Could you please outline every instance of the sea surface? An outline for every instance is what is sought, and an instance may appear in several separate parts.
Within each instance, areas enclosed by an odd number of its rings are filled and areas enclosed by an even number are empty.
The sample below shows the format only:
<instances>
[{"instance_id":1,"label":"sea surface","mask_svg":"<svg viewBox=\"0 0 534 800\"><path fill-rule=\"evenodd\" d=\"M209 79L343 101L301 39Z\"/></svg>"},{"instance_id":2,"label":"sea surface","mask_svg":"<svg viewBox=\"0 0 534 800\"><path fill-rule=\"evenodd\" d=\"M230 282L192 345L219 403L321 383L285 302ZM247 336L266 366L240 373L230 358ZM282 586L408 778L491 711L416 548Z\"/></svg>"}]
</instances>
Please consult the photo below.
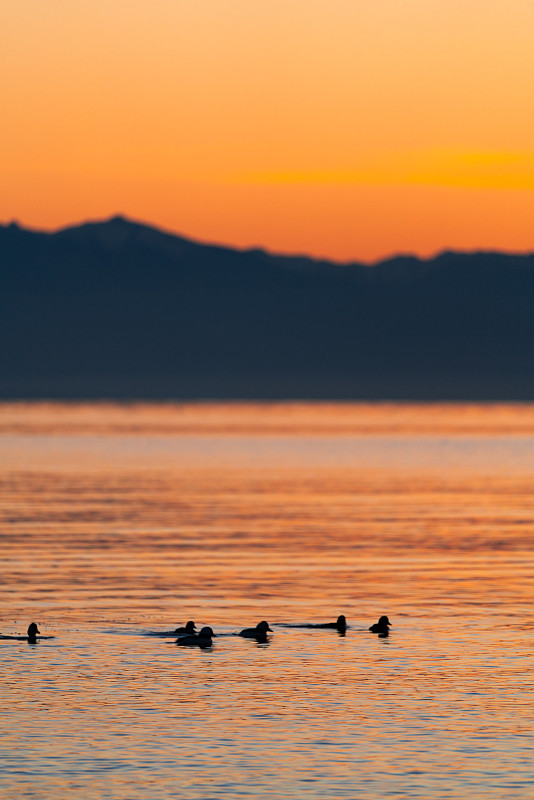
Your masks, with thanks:
<instances>
[{"instance_id":1,"label":"sea surface","mask_svg":"<svg viewBox=\"0 0 534 800\"><path fill-rule=\"evenodd\" d=\"M36 642L0 639L0 793L3 798L148 800L241 798L382 800L386 798L534 798L534 405L246 404L12 404L0 405L0 633L23 634L32 620L48 638ZM177 647L174 638L146 635L171 630L190 619L219 633L209 650ZM234 633L265 618L273 629L267 644L240 638ZM290 627L294 624L332 621L343 612L351 626L343 637L336 630ZM389 638L379 638L367 629L383 613L393 622Z\"/></svg>"}]
</instances>

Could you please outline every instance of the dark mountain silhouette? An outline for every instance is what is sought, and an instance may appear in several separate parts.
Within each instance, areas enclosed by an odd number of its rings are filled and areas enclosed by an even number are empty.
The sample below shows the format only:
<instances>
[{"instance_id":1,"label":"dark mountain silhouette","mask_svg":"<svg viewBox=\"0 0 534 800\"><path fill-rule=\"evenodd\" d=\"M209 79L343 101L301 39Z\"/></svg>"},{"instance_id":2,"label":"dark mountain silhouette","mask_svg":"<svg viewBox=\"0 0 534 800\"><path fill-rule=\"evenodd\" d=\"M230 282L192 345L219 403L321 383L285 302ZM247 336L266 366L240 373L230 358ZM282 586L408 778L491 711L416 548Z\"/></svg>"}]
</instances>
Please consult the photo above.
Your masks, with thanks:
<instances>
[{"instance_id":1,"label":"dark mountain silhouette","mask_svg":"<svg viewBox=\"0 0 534 800\"><path fill-rule=\"evenodd\" d=\"M300 257L275 256L259 250L241 251L198 243L117 217L108 221L90 223L52 233L29 231L14 225L0 226L0 398L157 398L492 399L534 399L534 255L446 252L427 262L413 257L398 257L370 267L359 264L342 265Z\"/></svg>"}]
</instances>

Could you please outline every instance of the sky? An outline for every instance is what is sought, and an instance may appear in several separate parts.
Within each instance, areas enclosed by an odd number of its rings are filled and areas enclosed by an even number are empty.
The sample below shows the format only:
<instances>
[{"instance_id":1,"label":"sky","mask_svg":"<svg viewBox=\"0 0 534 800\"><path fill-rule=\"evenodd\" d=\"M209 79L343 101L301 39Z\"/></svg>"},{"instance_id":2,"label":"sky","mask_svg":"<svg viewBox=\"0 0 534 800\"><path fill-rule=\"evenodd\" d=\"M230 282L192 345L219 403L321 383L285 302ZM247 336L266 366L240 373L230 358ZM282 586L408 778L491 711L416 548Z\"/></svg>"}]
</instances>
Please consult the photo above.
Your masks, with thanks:
<instances>
[{"instance_id":1,"label":"sky","mask_svg":"<svg viewBox=\"0 0 534 800\"><path fill-rule=\"evenodd\" d=\"M0 128L0 220L47 230L119 213L192 238L242 247L259 246L274 251L369 262L401 252L428 256L444 249L534 251L534 0L89 0L20 0L3 6L0 34L2 121Z\"/></svg>"}]
</instances>

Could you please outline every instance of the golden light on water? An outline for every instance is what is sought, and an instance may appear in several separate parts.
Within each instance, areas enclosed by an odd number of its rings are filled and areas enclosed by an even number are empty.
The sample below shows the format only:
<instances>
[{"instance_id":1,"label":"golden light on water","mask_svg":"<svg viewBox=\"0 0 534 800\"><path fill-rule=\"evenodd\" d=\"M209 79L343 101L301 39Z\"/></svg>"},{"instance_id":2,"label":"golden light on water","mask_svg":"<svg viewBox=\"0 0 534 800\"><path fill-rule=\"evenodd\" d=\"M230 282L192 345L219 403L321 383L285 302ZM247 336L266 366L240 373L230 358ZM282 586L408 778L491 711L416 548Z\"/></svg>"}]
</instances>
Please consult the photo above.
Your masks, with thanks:
<instances>
[{"instance_id":1,"label":"golden light on water","mask_svg":"<svg viewBox=\"0 0 534 800\"><path fill-rule=\"evenodd\" d=\"M7 798L30 792L40 800L107 795L120 799L234 797L300 798L312 786L320 796L377 800L389 793L411 796L465 798L502 797L509 789L526 798L530 784L531 683L534 502L534 410L532 406L253 404L144 405L15 403L2 405L0 492L2 634L23 633L32 619L52 638L37 643L0 639L3 785ZM176 647L172 639L145 635L170 630L189 619L212 626L218 635L208 651ZM274 630L265 644L240 638L235 632L266 618ZM350 622L345 637L332 630L292 628L286 624L333 621L342 612ZM385 612L393 622L390 638L380 640L366 629Z\"/></svg>"}]
</instances>

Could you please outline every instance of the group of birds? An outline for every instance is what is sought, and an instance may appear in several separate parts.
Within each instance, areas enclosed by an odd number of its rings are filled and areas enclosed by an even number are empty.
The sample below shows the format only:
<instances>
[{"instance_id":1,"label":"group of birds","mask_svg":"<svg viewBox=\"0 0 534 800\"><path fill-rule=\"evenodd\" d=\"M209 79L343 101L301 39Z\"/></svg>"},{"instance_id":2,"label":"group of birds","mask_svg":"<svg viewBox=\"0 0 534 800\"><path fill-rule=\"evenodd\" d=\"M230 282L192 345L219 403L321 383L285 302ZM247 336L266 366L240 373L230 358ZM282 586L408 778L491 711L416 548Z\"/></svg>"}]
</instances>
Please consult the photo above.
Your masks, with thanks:
<instances>
[{"instance_id":1,"label":"group of birds","mask_svg":"<svg viewBox=\"0 0 534 800\"><path fill-rule=\"evenodd\" d=\"M176 644L183 646L195 646L203 648L212 646L212 637L217 636L209 626L204 627L197 633L194 621L188 621L184 627L177 628L172 634L177 636ZM255 626L257 627L244 629L237 635L247 638L255 639L261 643L267 642L267 633L272 631L269 625L266 621L262 621Z\"/></svg>"},{"instance_id":2,"label":"group of birds","mask_svg":"<svg viewBox=\"0 0 534 800\"><path fill-rule=\"evenodd\" d=\"M203 648L212 647L212 638L216 636L212 628L208 626L204 627L197 633L194 621L188 621L185 626L176 629L171 634L177 636L176 644L180 646L190 646ZM267 621L263 620L253 628L246 628L239 632L239 636L250 639L254 639L260 643L267 643L267 633L273 632ZM334 623L287 624L283 627L336 629L339 633L344 634L347 628L345 615L340 615ZM378 621L369 627L369 631L378 634L378 638L386 638L389 634L389 628L391 624L387 616L381 616Z\"/></svg>"},{"instance_id":3,"label":"group of birds","mask_svg":"<svg viewBox=\"0 0 534 800\"><path fill-rule=\"evenodd\" d=\"M179 627L173 631L151 634L158 636L177 636L176 644L182 646L190 646L203 648L212 647L212 638L216 636L211 627L205 626L197 633L194 621L188 621L185 626ZM263 620L254 627L241 630L238 635L245 638L254 639L260 643L267 643L267 634L273 632L267 621ZM339 633L344 634L348 626L344 615L340 615L334 623L319 623L287 624L283 627L336 629ZM369 627L369 631L377 634L380 639L388 636L391 623L387 616L381 616L377 622ZM37 623L33 622L28 626L27 637L17 636L0 636L3 639L26 640L30 643L37 643L37 636L40 632Z\"/></svg>"}]
</instances>

